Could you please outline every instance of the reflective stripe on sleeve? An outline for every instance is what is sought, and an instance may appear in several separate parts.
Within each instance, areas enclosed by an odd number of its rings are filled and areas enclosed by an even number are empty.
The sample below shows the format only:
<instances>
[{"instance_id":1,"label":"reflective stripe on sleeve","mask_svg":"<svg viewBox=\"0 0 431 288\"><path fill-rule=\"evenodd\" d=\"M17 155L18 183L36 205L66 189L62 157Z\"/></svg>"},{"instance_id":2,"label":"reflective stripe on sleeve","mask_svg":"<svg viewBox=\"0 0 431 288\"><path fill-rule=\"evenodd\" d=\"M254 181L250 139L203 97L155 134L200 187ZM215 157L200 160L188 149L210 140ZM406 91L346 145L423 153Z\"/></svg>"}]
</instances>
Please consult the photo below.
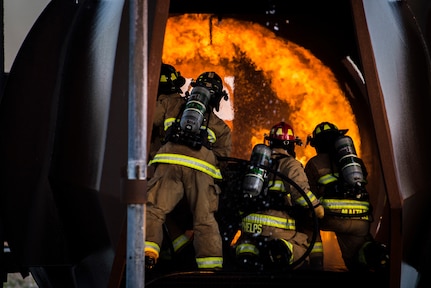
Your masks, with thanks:
<instances>
[{"instance_id":1,"label":"reflective stripe on sleeve","mask_svg":"<svg viewBox=\"0 0 431 288\"><path fill-rule=\"evenodd\" d=\"M286 192L286 190L284 184L282 180L278 180L272 181L271 179L268 183L269 190L271 191Z\"/></svg>"},{"instance_id":2,"label":"reflective stripe on sleeve","mask_svg":"<svg viewBox=\"0 0 431 288\"><path fill-rule=\"evenodd\" d=\"M327 174L319 178L318 183L322 185L326 185L333 182L338 181L339 175L338 173L335 173L331 174Z\"/></svg>"},{"instance_id":3,"label":"reflective stripe on sleeve","mask_svg":"<svg viewBox=\"0 0 431 288\"><path fill-rule=\"evenodd\" d=\"M284 184L282 180L277 180L273 181L269 181L269 182L268 186L270 191L275 191L280 192L282 193L287 192L285 188ZM302 196L295 200L296 203L303 207L307 207L308 205L304 197ZM312 202L316 201L317 199L314 194L311 191L307 191L306 194L307 196L310 200Z\"/></svg>"},{"instance_id":4,"label":"reflective stripe on sleeve","mask_svg":"<svg viewBox=\"0 0 431 288\"><path fill-rule=\"evenodd\" d=\"M302 196L297 199L294 201L298 204L303 207L309 206L308 205L304 197ZM313 202L317 200L316 196L310 191L307 191L306 194L310 201L311 202Z\"/></svg>"}]
</instances>

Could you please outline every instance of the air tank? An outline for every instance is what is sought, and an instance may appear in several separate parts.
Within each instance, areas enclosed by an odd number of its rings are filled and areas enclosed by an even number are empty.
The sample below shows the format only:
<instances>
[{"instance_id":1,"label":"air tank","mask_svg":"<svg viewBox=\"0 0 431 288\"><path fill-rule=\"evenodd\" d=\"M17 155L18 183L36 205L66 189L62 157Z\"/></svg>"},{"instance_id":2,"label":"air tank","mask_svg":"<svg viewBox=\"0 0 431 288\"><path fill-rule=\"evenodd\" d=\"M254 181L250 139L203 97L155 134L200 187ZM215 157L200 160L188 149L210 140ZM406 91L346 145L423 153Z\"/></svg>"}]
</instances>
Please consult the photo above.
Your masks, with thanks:
<instances>
[{"instance_id":1,"label":"air tank","mask_svg":"<svg viewBox=\"0 0 431 288\"><path fill-rule=\"evenodd\" d=\"M196 86L192 90L189 96L184 110L180 121L180 125L183 130L189 132L196 133L200 133L200 128L203 122L205 113L210 99L210 91L204 87Z\"/></svg>"},{"instance_id":2,"label":"air tank","mask_svg":"<svg viewBox=\"0 0 431 288\"><path fill-rule=\"evenodd\" d=\"M335 141L335 147L337 154L338 163L343 176L346 182L353 187L364 182L364 178L361 164L361 160L358 158L354 144L352 138L344 134Z\"/></svg>"},{"instance_id":3,"label":"air tank","mask_svg":"<svg viewBox=\"0 0 431 288\"><path fill-rule=\"evenodd\" d=\"M270 163L271 151L270 147L264 144L256 144L253 148L247 173L244 178L242 187L243 189L243 193L251 197L258 196L261 192L265 182L267 178L268 171L265 167L269 168Z\"/></svg>"}]
</instances>

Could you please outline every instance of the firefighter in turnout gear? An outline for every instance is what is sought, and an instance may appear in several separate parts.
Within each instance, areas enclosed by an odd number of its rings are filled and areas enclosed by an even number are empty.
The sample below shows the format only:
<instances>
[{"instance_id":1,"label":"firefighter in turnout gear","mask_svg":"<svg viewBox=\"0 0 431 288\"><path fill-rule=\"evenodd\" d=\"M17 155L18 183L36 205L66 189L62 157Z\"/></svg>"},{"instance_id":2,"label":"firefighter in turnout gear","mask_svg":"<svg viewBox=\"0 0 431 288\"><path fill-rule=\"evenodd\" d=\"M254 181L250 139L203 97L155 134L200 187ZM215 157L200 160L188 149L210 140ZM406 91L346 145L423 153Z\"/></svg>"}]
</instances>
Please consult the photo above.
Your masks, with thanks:
<instances>
[{"instance_id":1,"label":"firefighter in turnout gear","mask_svg":"<svg viewBox=\"0 0 431 288\"><path fill-rule=\"evenodd\" d=\"M186 266L184 262L184 255L189 252L189 249L183 249L190 245L193 239L192 220L192 215L184 197L171 213L167 214L164 225L165 231L166 243L171 242L161 251L164 259L175 260L182 257L182 266ZM161 67L157 98L157 107L163 107L162 103L168 98L172 97L176 98L181 97L185 99L182 93L181 87L185 84L186 80L176 68L170 64L162 63ZM152 160L157 151L161 147L165 136L164 123L154 123L152 133L150 146L149 159ZM149 167L149 180L152 176L155 164ZM160 120L160 115L157 116Z\"/></svg>"},{"instance_id":2,"label":"firefighter in turnout gear","mask_svg":"<svg viewBox=\"0 0 431 288\"><path fill-rule=\"evenodd\" d=\"M285 269L294 268L293 264L305 254L308 247L307 235L297 231L293 208L306 209L309 205L304 197L307 197L314 207L316 216L321 219L324 215L324 211L318 200L310 190L307 178L302 165L295 157L295 145L302 145L301 139L295 137L292 127L284 122L280 122L271 128L269 136L264 137L270 144L259 144L254 147L251 157L249 172L245 175L243 184L244 198L244 207L242 207L242 233L235 247L235 252L239 265L245 269ZM255 169L264 166L272 167L268 171L276 171L295 182L303 191L302 193L290 183L275 173ZM256 156L264 161L256 161ZM253 179L259 182L253 183ZM257 162L261 162L259 167Z\"/></svg>"},{"instance_id":3,"label":"firefighter in turnout gear","mask_svg":"<svg viewBox=\"0 0 431 288\"><path fill-rule=\"evenodd\" d=\"M158 259L163 238L163 225L167 214L171 212L182 199L186 200L193 216L193 228L194 234L193 241L197 269L218 269L223 268L222 241L217 222L214 215L218 208L218 201L220 190L215 181L222 178L219 166L218 157L229 157L231 150L231 131L227 124L212 111L219 108L219 103L222 98L227 99L220 76L213 72L203 72L192 85L193 89L185 98L178 95L171 95L157 102L154 120L154 125L164 125L166 134L164 143L150 162L151 166L155 165L154 175L148 182L145 253L146 269L153 268Z\"/></svg>"},{"instance_id":4,"label":"firefighter in turnout gear","mask_svg":"<svg viewBox=\"0 0 431 288\"><path fill-rule=\"evenodd\" d=\"M340 130L331 122L322 122L315 127L312 136L308 137L307 142L316 149L317 154L306 163L305 169L311 188L319 198L325 210L325 218L320 221L320 229L324 231L331 231L335 232L345 265L350 271L363 270L376 270L385 269L388 264L388 254L385 246L375 241L369 231L372 218L372 209L369 199L367 190L365 189L367 172L363 162L356 154L356 150L350 137L346 135L348 129Z\"/></svg>"},{"instance_id":5,"label":"firefighter in turnout gear","mask_svg":"<svg viewBox=\"0 0 431 288\"><path fill-rule=\"evenodd\" d=\"M158 87L157 102L163 102L167 98L172 97L170 96L176 97L180 96L183 97L181 88L186 82L185 78L181 75L180 71L177 71L174 66L170 65L171 64L161 63L160 78ZM150 148L149 157L151 160L157 151L161 146L164 139L164 125L157 126L154 122L153 124Z\"/></svg>"}]
</instances>

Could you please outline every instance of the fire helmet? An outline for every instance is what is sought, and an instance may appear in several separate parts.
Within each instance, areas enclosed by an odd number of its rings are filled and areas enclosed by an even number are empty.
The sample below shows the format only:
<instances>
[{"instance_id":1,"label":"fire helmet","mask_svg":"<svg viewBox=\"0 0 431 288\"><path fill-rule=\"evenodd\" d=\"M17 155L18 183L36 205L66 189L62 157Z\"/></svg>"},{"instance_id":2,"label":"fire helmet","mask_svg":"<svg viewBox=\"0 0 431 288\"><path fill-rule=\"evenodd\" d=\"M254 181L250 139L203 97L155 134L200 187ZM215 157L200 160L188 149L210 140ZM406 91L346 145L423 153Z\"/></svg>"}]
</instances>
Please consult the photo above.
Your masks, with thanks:
<instances>
[{"instance_id":1,"label":"fire helmet","mask_svg":"<svg viewBox=\"0 0 431 288\"><path fill-rule=\"evenodd\" d=\"M343 135L347 133L349 129L344 129L340 130L335 124L328 122L322 122L317 125L313 131L312 136L307 138L307 143L310 143L311 146L316 148L317 152L329 152L332 148L333 144L338 137Z\"/></svg>"},{"instance_id":2,"label":"fire helmet","mask_svg":"<svg viewBox=\"0 0 431 288\"><path fill-rule=\"evenodd\" d=\"M180 88L184 85L186 81L179 71L176 70L173 66L168 64L162 63L161 67L159 85L158 90L158 94L169 94L177 92L180 93L182 92Z\"/></svg>"},{"instance_id":3,"label":"fire helmet","mask_svg":"<svg viewBox=\"0 0 431 288\"><path fill-rule=\"evenodd\" d=\"M199 86L204 87L210 91L211 95L209 105L219 111L220 103L221 99L228 100L228 95L223 89L223 83L221 77L215 72L205 72L200 74L195 82L192 82L191 85L193 87Z\"/></svg>"},{"instance_id":4,"label":"fire helmet","mask_svg":"<svg viewBox=\"0 0 431 288\"><path fill-rule=\"evenodd\" d=\"M297 137L295 137L294 131L292 127L288 124L284 122L279 122L272 127L269 135L265 136L265 140L269 141L269 145L272 149L277 147L287 149L288 146L293 146L293 144L301 145L302 141Z\"/></svg>"}]
</instances>

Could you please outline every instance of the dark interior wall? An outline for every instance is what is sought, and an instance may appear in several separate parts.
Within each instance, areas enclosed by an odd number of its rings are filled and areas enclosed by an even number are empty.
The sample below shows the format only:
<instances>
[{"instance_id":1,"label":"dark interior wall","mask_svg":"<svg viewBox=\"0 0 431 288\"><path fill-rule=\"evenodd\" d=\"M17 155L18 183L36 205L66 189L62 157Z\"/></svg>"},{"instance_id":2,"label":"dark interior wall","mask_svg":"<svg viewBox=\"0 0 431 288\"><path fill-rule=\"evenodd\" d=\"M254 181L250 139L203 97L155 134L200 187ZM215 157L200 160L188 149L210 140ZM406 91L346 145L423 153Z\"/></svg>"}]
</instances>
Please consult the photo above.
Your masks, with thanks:
<instances>
[{"instance_id":1,"label":"dark interior wall","mask_svg":"<svg viewBox=\"0 0 431 288\"><path fill-rule=\"evenodd\" d=\"M408 8L415 17L415 23L422 32L423 38L424 36L427 43L428 49L429 54L429 49L431 42L431 31L430 22L431 22L430 18L431 2L422 0L408 0L406 1Z\"/></svg>"},{"instance_id":2,"label":"dark interior wall","mask_svg":"<svg viewBox=\"0 0 431 288\"><path fill-rule=\"evenodd\" d=\"M33 26L33 33L29 33L15 60L5 87L0 109L1 153L1 210L4 223L6 239L20 262L26 263L45 262L64 262L64 236L53 198L52 192L48 180L50 156L52 152L58 97L55 93L58 68L61 64L61 50L77 7L75 6L53 4L49 6ZM35 231L39 231L38 237L30 237ZM56 26L52 28L51 22L57 22ZM52 43L48 47L45 43ZM49 41L56 38L54 42Z\"/></svg>"},{"instance_id":3,"label":"dark interior wall","mask_svg":"<svg viewBox=\"0 0 431 288\"><path fill-rule=\"evenodd\" d=\"M430 79L430 67L429 56L424 35L416 18L414 11L407 1L363 1L365 15L372 49L369 52L373 62L365 70L366 75L376 74L377 85L371 89L370 97L373 104L371 108L377 133L377 139L382 160L383 170L392 210L401 209L403 214L394 213L392 217L401 216L402 220L401 226L397 227L400 231L391 231L402 239L391 239L402 242L402 261L418 270L423 277L428 277L430 271L425 264L429 256L430 235L429 230L431 226L427 211L427 205L431 196L427 179L431 173L430 168L427 164L431 158L425 137L428 125L431 120L429 110L431 106ZM421 23L429 22L423 17L429 14L429 3L425 1L413 1ZM394 266L402 263L392 262ZM424 230L417 227L426 227L425 232ZM398 223L398 218L392 220Z\"/></svg>"},{"instance_id":4,"label":"dark interior wall","mask_svg":"<svg viewBox=\"0 0 431 288\"><path fill-rule=\"evenodd\" d=\"M24 267L60 265L65 269L76 265L74 272L77 279L90 279L100 285L106 283L114 255L99 198L103 159L108 121L112 79L119 22L123 5L122 1L88 1L84 3L75 1L52 1L41 14L23 42L11 69L0 106L1 216L5 236L16 262ZM85 265L98 267L89 269Z\"/></svg>"},{"instance_id":5,"label":"dark interior wall","mask_svg":"<svg viewBox=\"0 0 431 288\"><path fill-rule=\"evenodd\" d=\"M121 180L125 173L125 168L127 164L128 153L128 131L127 127L128 119L128 78L124 76L128 74L128 51L129 47L128 26L128 4L125 3L121 22L115 60L115 66L112 84L112 94L109 113L109 118L106 142L106 148L104 156L103 172L101 180L100 192L99 196L101 201L104 214L108 227L112 244L116 247L120 237L121 231L126 220L126 203L122 201L121 192Z\"/></svg>"}]
</instances>

